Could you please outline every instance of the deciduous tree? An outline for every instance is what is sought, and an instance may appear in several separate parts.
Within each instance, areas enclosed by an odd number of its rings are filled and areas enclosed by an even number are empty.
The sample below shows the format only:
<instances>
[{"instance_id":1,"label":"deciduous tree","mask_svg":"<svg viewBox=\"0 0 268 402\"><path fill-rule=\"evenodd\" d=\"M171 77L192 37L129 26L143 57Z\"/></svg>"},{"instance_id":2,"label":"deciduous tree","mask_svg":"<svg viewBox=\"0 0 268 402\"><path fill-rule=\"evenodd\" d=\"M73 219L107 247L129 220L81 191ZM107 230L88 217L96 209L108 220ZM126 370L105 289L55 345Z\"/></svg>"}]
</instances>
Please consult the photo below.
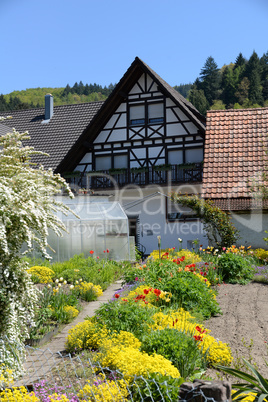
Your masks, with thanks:
<instances>
[{"instance_id":1,"label":"deciduous tree","mask_svg":"<svg viewBox=\"0 0 268 402\"><path fill-rule=\"evenodd\" d=\"M0 354L1 358L7 354L5 363L18 370L20 369L19 350L15 345L21 345L22 350L23 340L27 337L30 324L34 325L33 314L37 298L36 290L26 270L28 265L22 259L22 246L26 245L26 250L31 250L34 243L39 246L45 257L49 258L47 251L47 238L49 228L60 236L65 227L54 212L58 210L66 213L67 209L63 203L56 201L53 197L64 188L72 196L69 186L60 175L56 175L50 170L46 170L41 166L35 166L31 161L32 156L39 153L31 147L24 146L23 142L29 138L28 133L20 134L14 128L12 132L0 137L0 284L0 338L7 336L10 342L14 342L13 348L18 352L15 360L10 350L7 352L6 348L0 342Z\"/></svg>"}]
</instances>

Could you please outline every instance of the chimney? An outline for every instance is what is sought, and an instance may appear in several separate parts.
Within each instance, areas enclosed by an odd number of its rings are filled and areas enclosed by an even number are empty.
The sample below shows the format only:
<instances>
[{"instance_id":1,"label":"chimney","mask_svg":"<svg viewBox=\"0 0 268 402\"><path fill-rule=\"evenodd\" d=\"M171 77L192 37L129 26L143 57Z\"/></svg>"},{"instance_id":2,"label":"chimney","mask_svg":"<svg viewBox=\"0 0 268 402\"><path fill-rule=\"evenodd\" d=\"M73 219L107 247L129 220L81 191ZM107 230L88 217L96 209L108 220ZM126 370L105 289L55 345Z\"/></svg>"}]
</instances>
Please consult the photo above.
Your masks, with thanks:
<instances>
[{"instance_id":1,"label":"chimney","mask_svg":"<svg viewBox=\"0 0 268 402\"><path fill-rule=\"evenodd\" d=\"M46 94L45 97L45 122L49 122L53 115L53 96L50 94Z\"/></svg>"}]
</instances>

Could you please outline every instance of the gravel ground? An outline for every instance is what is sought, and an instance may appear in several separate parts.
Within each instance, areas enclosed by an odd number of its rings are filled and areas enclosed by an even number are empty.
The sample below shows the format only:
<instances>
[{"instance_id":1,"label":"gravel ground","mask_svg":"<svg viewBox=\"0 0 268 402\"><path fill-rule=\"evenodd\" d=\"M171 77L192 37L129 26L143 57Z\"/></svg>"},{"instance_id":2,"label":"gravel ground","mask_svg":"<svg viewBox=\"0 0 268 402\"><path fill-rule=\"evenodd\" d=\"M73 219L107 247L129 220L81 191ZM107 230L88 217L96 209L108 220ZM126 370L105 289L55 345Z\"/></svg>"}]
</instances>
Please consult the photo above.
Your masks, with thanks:
<instances>
[{"instance_id":1,"label":"gravel ground","mask_svg":"<svg viewBox=\"0 0 268 402\"><path fill-rule=\"evenodd\" d=\"M218 291L217 300L222 310L223 314L212 318L205 323L205 326L211 330L211 335L230 345L234 358L243 357L248 360L250 354L252 357L252 362L256 363L259 371L266 378L268 378L268 367L265 363L264 358L268 363L268 284L254 283L254 282L247 285L229 284L225 284L218 287ZM253 346L249 347L250 343Z\"/></svg>"}]
</instances>

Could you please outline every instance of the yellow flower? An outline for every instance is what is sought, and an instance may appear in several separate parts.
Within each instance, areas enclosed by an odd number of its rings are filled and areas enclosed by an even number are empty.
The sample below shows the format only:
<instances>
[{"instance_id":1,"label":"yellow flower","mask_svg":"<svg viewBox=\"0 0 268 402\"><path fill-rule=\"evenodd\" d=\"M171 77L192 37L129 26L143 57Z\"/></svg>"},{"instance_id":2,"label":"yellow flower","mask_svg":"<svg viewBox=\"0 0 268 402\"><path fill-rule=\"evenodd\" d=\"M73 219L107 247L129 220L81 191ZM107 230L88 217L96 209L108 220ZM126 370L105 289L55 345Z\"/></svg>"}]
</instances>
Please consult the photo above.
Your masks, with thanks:
<instances>
[{"instance_id":1,"label":"yellow flower","mask_svg":"<svg viewBox=\"0 0 268 402\"><path fill-rule=\"evenodd\" d=\"M30 268L27 271L29 274L34 276L34 277L39 279L39 283L49 283L53 282L52 277L53 279L54 273L55 272L51 269L47 267L43 266L34 266Z\"/></svg>"}]
</instances>

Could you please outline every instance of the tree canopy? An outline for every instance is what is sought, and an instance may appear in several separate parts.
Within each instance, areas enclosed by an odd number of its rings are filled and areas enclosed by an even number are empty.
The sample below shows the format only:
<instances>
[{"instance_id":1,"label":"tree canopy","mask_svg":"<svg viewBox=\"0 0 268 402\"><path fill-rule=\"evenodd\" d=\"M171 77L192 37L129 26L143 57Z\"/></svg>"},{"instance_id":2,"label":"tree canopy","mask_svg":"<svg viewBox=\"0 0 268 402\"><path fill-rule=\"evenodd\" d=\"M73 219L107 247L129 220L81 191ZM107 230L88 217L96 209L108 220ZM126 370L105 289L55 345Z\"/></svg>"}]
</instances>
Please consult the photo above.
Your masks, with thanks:
<instances>
[{"instance_id":1,"label":"tree canopy","mask_svg":"<svg viewBox=\"0 0 268 402\"><path fill-rule=\"evenodd\" d=\"M244 57L240 52L235 61L235 62L218 69L217 65L212 56L208 57L200 73L200 77L195 82L190 92L189 99L198 110L204 114L204 104L206 99L208 105L206 109L213 108L222 101L222 107L227 109L232 108L243 108L268 106L268 52L264 54L260 59L254 50L248 61ZM205 98L200 105L199 96L196 96L196 91L203 90Z\"/></svg>"},{"instance_id":2,"label":"tree canopy","mask_svg":"<svg viewBox=\"0 0 268 402\"><path fill-rule=\"evenodd\" d=\"M7 336L16 350L17 345L23 345L23 341L28 335L29 325L33 323L34 309L37 302L37 295L36 290L26 270L28 265L22 258L22 246L25 246L26 250L31 250L34 242L40 248L44 256L48 258L47 245L48 229L50 229L60 236L62 230L66 229L55 213L57 210L65 212L69 209L62 203L55 200L53 196L65 189L72 196L69 186L60 175L56 175L50 170L46 170L41 166L36 166L31 163L31 156L37 153L32 147L24 146L23 142L29 138L26 132L21 134L14 130L0 138L0 284L0 337ZM17 357L13 359L14 355L12 351L7 360L15 371L20 368L20 353L17 349ZM7 352L4 345L0 343L0 355L4 357Z\"/></svg>"}]
</instances>

